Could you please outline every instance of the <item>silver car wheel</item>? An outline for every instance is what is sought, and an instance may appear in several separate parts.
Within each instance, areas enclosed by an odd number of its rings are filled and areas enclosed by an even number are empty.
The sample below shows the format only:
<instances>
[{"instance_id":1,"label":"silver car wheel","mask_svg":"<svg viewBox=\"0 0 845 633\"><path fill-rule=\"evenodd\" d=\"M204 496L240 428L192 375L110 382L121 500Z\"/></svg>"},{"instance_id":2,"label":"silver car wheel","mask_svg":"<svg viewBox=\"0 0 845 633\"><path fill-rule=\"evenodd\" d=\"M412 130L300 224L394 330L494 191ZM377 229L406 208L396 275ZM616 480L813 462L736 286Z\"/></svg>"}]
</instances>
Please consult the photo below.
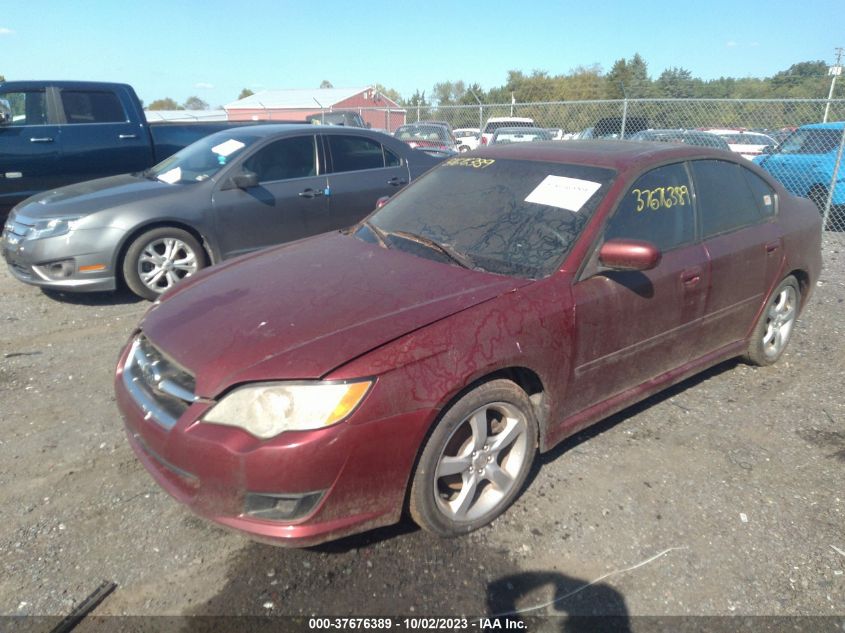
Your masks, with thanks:
<instances>
[{"instance_id":1,"label":"silver car wheel","mask_svg":"<svg viewBox=\"0 0 845 633\"><path fill-rule=\"evenodd\" d=\"M434 485L437 507L450 520L460 522L472 521L495 510L517 483L530 449L527 427L528 422L518 409L504 402L493 402L477 409L457 426L447 442L437 462Z\"/></svg>"},{"instance_id":2,"label":"silver car wheel","mask_svg":"<svg viewBox=\"0 0 845 633\"><path fill-rule=\"evenodd\" d=\"M788 341L797 316L797 293L792 286L787 285L782 288L768 310L765 332L763 336L763 350L766 357L775 358L779 356L786 345Z\"/></svg>"},{"instance_id":3,"label":"silver car wheel","mask_svg":"<svg viewBox=\"0 0 845 633\"><path fill-rule=\"evenodd\" d=\"M137 261L137 270L139 278L146 287L157 293L163 293L181 280L195 273L199 268L197 255L191 247L182 240L172 237L162 237L154 240L145 245Z\"/></svg>"}]
</instances>

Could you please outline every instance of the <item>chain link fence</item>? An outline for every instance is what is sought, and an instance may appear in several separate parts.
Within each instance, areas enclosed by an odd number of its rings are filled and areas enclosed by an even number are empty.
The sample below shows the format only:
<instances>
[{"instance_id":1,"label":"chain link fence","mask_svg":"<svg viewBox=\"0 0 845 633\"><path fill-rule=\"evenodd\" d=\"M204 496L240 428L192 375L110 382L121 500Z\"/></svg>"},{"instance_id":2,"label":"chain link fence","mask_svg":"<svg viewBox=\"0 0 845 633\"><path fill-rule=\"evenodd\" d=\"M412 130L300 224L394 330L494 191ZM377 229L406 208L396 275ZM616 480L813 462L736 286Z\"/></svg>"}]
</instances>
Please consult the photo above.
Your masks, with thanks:
<instances>
[{"instance_id":1,"label":"chain link fence","mask_svg":"<svg viewBox=\"0 0 845 633\"><path fill-rule=\"evenodd\" d=\"M825 230L845 236L845 169L841 168L845 130L845 100L633 99L561 102L546 102L449 106L405 106L400 117L381 108L388 132L392 132L403 121L445 121L454 129L471 128L481 131L490 117L528 117L536 126L549 129L555 139L586 138L606 138L703 142L704 135L656 134L648 130L690 130L714 133L726 141L730 149L741 154L767 170L792 193L813 200L823 217Z\"/></svg>"}]
</instances>

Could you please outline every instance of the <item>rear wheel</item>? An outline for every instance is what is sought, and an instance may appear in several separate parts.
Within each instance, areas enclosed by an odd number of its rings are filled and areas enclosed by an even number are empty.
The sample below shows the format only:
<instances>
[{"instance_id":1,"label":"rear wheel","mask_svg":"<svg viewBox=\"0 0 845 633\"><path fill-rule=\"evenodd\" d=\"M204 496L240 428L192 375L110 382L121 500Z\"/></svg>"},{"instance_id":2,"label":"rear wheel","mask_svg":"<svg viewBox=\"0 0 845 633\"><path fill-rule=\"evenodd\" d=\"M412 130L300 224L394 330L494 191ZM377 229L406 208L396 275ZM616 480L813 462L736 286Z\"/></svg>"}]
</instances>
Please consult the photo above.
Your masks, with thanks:
<instances>
[{"instance_id":1,"label":"rear wheel","mask_svg":"<svg viewBox=\"0 0 845 633\"><path fill-rule=\"evenodd\" d=\"M124 279L127 285L136 295L149 300L153 300L185 278L190 276L206 266L205 254L199 242L187 231L173 227L160 227L143 233L133 241L127 250L122 264Z\"/></svg>"},{"instance_id":2,"label":"rear wheel","mask_svg":"<svg viewBox=\"0 0 845 633\"><path fill-rule=\"evenodd\" d=\"M488 524L507 509L520 492L534 459L537 443L537 425L531 403L523 390L509 380L496 380L481 385L461 398L445 413L427 441L412 482L410 498L410 512L414 520L425 529L442 536L453 536L469 532Z\"/></svg>"},{"instance_id":3,"label":"rear wheel","mask_svg":"<svg viewBox=\"0 0 845 633\"><path fill-rule=\"evenodd\" d=\"M748 349L744 357L748 362L760 366L766 366L775 363L782 355L791 336L797 318L800 305L800 292L799 285L795 277L789 275L779 285L773 293L768 302L755 327L750 340Z\"/></svg>"}]
</instances>

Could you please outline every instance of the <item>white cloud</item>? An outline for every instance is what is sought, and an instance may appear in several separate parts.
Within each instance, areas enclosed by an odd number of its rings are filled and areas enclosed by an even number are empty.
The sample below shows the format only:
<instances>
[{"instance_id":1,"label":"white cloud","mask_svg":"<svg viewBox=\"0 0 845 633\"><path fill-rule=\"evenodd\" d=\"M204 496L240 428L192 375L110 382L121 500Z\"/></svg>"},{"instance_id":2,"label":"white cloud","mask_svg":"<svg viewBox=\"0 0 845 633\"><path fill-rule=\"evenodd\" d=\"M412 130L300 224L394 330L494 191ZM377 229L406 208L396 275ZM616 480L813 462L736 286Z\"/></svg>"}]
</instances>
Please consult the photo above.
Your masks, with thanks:
<instances>
[{"instance_id":1,"label":"white cloud","mask_svg":"<svg viewBox=\"0 0 845 633\"><path fill-rule=\"evenodd\" d=\"M16 32L14 30L4 27L0 27L0 36L8 35L12 35Z\"/></svg>"},{"instance_id":2,"label":"white cloud","mask_svg":"<svg viewBox=\"0 0 845 633\"><path fill-rule=\"evenodd\" d=\"M196 83L194 87L200 89L213 89L214 85L209 83L203 82L198 82L200 83Z\"/></svg>"},{"instance_id":3,"label":"white cloud","mask_svg":"<svg viewBox=\"0 0 845 633\"><path fill-rule=\"evenodd\" d=\"M738 46L738 44L736 41L730 40L731 41L727 41L725 45L728 48L733 48Z\"/></svg>"}]
</instances>

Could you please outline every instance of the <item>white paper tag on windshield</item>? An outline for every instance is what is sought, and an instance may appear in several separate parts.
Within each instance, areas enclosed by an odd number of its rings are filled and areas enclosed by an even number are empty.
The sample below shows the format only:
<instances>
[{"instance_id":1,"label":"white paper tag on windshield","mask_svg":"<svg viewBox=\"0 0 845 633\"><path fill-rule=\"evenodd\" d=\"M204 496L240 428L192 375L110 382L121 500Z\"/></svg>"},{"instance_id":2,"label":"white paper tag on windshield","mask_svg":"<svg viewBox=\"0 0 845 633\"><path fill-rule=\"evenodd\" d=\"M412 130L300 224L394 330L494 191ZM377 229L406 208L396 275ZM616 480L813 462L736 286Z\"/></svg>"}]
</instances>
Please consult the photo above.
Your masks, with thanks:
<instances>
[{"instance_id":1,"label":"white paper tag on windshield","mask_svg":"<svg viewBox=\"0 0 845 633\"><path fill-rule=\"evenodd\" d=\"M182 172L180 167L175 167L163 173L158 176L158 180L159 180L168 184L172 184L176 183L180 181L182 176Z\"/></svg>"},{"instance_id":2,"label":"white paper tag on windshield","mask_svg":"<svg viewBox=\"0 0 845 633\"><path fill-rule=\"evenodd\" d=\"M596 191L601 187L600 183L579 179L549 175L525 198L526 202L551 206L568 210L578 212Z\"/></svg>"},{"instance_id":3,"label":"white paper tag on windshield","mask_svg":"<svg viewBox=\"0 0 845 633\"><path fill-rule=\"evenodd\" d=\"M227 157L236 151L244 147L244 143L234 139L230 139L211 148L211 151L223 157Z\"/></svg>"}]
</instances>

